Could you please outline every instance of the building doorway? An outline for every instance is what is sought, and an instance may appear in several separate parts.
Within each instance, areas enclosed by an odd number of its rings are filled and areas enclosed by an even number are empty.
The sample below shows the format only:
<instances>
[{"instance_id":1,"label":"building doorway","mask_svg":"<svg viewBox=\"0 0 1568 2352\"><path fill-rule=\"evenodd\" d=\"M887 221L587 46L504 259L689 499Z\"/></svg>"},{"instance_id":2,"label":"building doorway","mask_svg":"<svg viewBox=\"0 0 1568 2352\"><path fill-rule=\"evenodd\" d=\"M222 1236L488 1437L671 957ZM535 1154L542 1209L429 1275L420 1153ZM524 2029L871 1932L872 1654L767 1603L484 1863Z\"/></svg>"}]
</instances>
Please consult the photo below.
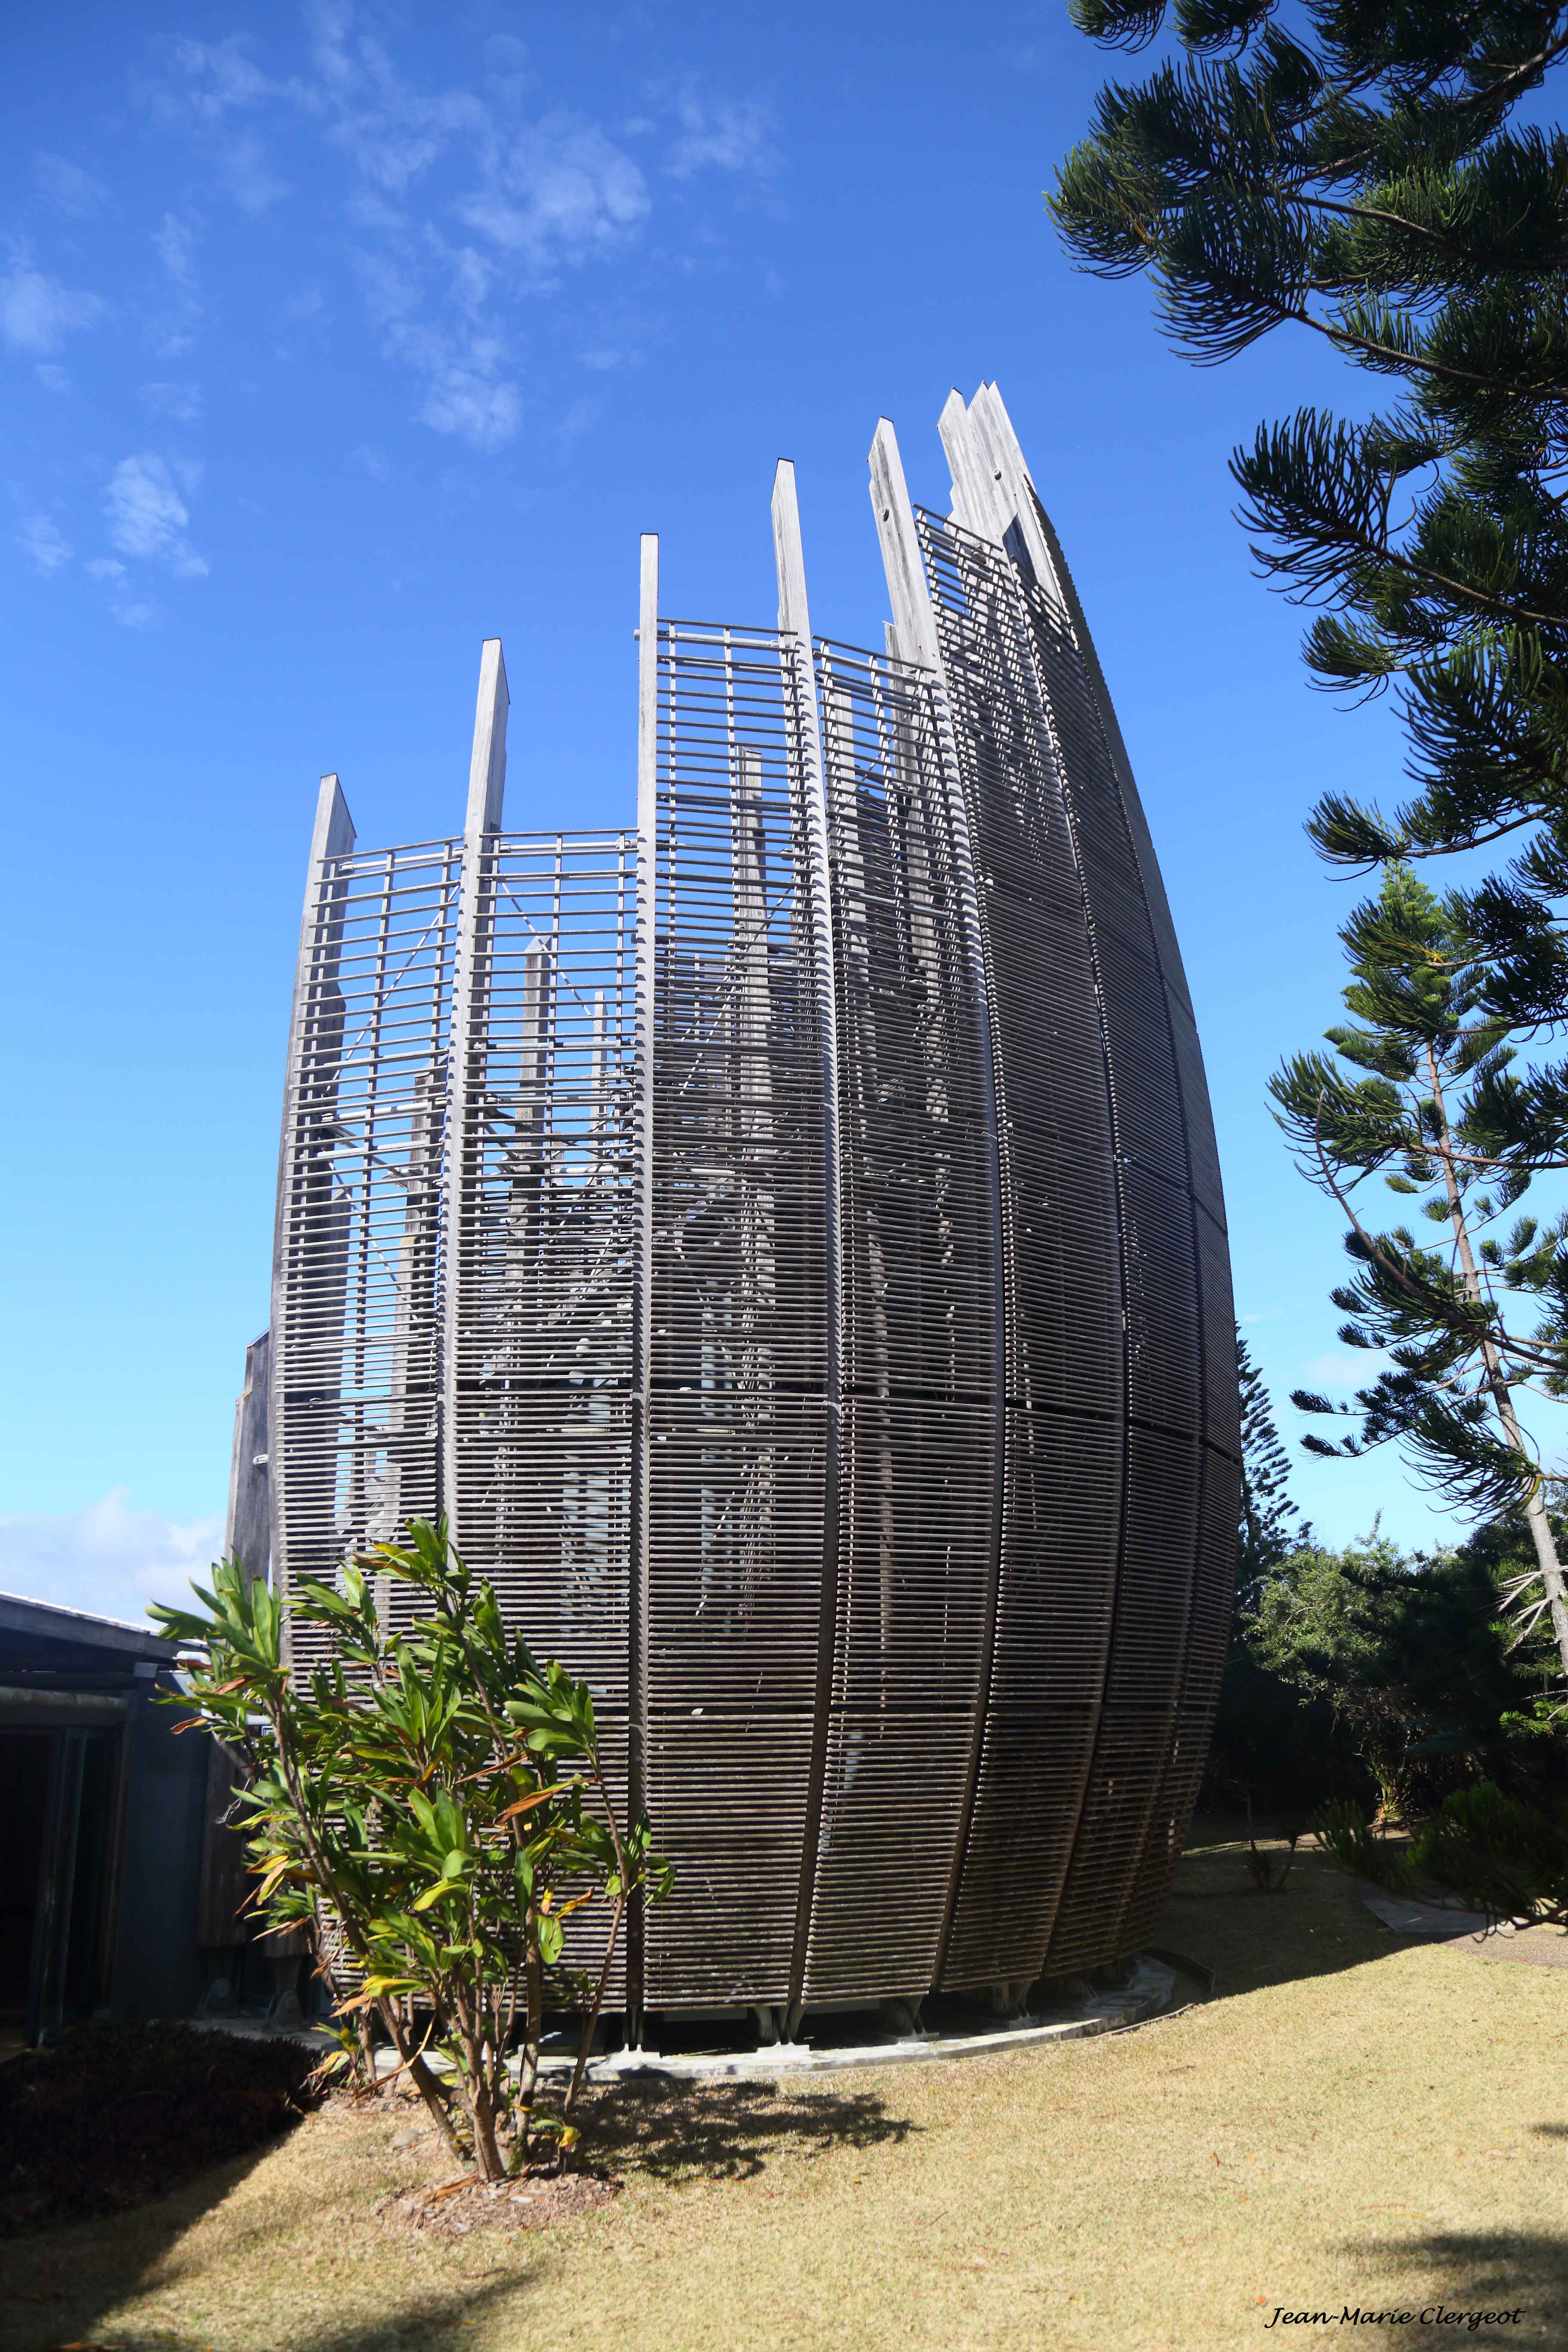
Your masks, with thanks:
<instances>
[{"instance_id":1,"label":"building doorway","mask_svg":"<svg viewBox=\"0 0 1568 2352\"><path fill-rule=\"evenodd\" d=\"M0 2053L48 2039L72 2019L90 2014L104 2000L106 1884L117 1733L105 1727L0 1728Z\"/></svg>"}]
</instances>

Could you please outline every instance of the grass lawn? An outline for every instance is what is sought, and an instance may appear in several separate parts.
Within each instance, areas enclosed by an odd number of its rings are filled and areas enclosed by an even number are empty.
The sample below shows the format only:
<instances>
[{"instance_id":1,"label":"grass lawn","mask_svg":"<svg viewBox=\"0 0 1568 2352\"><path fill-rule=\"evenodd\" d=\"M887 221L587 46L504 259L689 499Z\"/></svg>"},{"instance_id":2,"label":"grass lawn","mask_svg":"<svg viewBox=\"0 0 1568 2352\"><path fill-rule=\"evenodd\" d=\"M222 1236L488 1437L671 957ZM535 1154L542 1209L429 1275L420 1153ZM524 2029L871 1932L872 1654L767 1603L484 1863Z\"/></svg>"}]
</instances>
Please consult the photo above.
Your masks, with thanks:
<instances>
[{"instance_id":1,"label":"grass lawn","mask_svg":"<svg viewBox=\"0 0 1568 2352\"><path fill-rule=\"evenodd\" d=\"M392 2146L410 2114L353 2126L325 2111L261 2158L242 2159L140 2213L5 2244L0 2352L72 2345L133 2352L369 2352L395 2346L505 2352L607 2346L665 2352L1050 2346L1052 2352L1202 2352L1282 2340L1568 2345L1568 1968L1518 1965L1460 1948L1403 1943L1378 1927L1343 1878L1314 1853L1304 1855L1281 1896L1247 1893L1238 1849L1211 1843L1185 1857L1160 1938L1216 1971L1219 1996L1199 2009L1110 2038L998 2058L869 2072L787 2088L727 2085L679 2095L626 2089L598 2103L594 2129L628 2189L606 2209L547 2232L439 2241L385 2231L369 2209L415 2162ZM1291 2310L1405 2310L1409 2325L1264 2336L1277 2305ZM1440 2303L1450 2310L1521 2309L1517 2326L1419 2326L1419 2312Z\"/></svg>"}]
</instances>

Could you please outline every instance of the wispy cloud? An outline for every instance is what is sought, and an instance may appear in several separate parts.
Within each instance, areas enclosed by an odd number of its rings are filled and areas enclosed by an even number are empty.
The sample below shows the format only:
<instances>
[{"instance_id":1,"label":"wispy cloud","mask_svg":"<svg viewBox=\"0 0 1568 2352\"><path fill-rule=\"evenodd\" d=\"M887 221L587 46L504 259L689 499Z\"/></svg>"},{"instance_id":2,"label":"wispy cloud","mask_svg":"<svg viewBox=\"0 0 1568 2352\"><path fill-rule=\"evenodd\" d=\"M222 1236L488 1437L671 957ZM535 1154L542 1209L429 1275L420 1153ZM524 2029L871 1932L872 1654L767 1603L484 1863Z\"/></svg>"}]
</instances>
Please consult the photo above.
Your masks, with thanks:
<instances>
[{"instance_id":1,"label":"wispy cloud","mask_svg":"<svg viewBox=\"0 0 1568 2352\"><path fill-rule=\"evenodd\" d=\"M185 383L151 382L141 386L141 396L143 405L153 415L164 416L180 423L192 424L200 421L203 414L203 398L199 384Z\"/></svg>"},{"instance_id":2,"label":"wispy cloud","mask_svg":"<svg viewBox=\"0 0 1568 2352\"><path fill-rule=\"evenodd\" d=\"M85 219L109 201L109 190L80 165L61 155L41 152L34 157L34 181L38 193L56 211L69 219Z\"/></svg>"},{"instance_id":3,"label":"wispy cloud","mask_svg":"<svg viewBox=\"0 0 1568 2352\"><path fill-rule=\"evenodd\" d=\"M151 347L164 359L181 359L193 349L205 312L199 294L196 261L197 225L189 218L166 212L151 239L168 285L169 301L148 320L146 331Z\"/></svg>"},{"instance_id":4,"label":"wispy cloud","mask_svg":"<svg viewBox=\"0 0 1568 2352\"><path fill-rule=\"evenodd\" d=\"M107 588L111 614L121 625L136 631L150 631L162 625L163 613L156 601L136 588L127 565L116 558L100 557L87 562L84 568L89 576Z\"/></svg>"},{"instance_id":5,"label":"wispy cloud","mask_svg":"<svg viewBox=\"0 0 1568 2352\"><path fill-rule=\"evenodd\" d=\"M259 217L293 192L260 131L243 118L269 104L297 97L295 87L267 75L252 59L244 36L234 36L215 44L180 38L174 45L174 58L182 78L175 88L156 87L147 94L156 117L192 134L222 193L251 217Z\"/></svg>"},{"instance_id":6,"label":"wispy cloud","mask_svg":"<svg viewBox=\"0 0 1568 2352\"><path fill-rule=\"evenodd\" d=\"M531 126L517 145L498 143L480 186L458 198L456 217L499 253L513 258L542 289L554 285L560 271L616 252L646 219L651 208L647 182L638 164L595 127L568 113L555 113Z\"/></svg>"},{"instance_id":7,"label":"wispy cloud","mask_svg":"<svg viewBox=\"0 0 1568 2352\"><path fill-rule=\"evenodd\" d=\"M71 560L73 551L53 520L44 513L35 513L23 519L17 529L16 539L39 573L47 576L58 571Z\"/></svg>"},{"instance_id":8,"label":"wispy cloud","mask_svg":"<svg viewBox=\"0 0 1568 2352\"><path fill-rule=\"evenodd\" d=\"M678 131L666 165L673 178L686 180L710 167L739 174L770 176L778 162L771 110L755 100L705 100L689 87L682 92L677 105Z\"/></svg>"},{"instance_id":9,"label":"wispy cloud","mask_svg":"<svg viewBox=\"0 0 1568 2352\"><path fill-rule=\"evenodd\" d=\"M152 240L160 260L171 279L184 289L194 290L195 280L195 231L193 224L172 214L165 214Z\"/></svg>"},{"instance_id":10,"label":"wispy cloud","mask_svg":"<svg viewBox=\"0 0 1568 2352\"><path fill-rule=\"evenodd\" d=\"M375 22L343 0L318 0L310 10L307 69L289 76L266 71L247 37L174 44L172 76L149 100L155 117L184 134L211 168L214 187L250 211L264 209L289 193L289 142L303 137L342 158L346 177L336 213L382 353L419 383L415 415L432 429L489 454L517 437L532 401L544 425L556 403L531 389L521 305L555 296L570 277L636 252L655 212L655 184L717 173L732 183L767 178L774 164L769 112L760 103L687 87L658 95L640 120L616 129L559 106L541 105L524 45L505 35L485 44L486 72L476 88L436 87L403 70ZM244 149L246 185L236 180L235 155ZM605 365L597 340L586 364Z\"/></svg>"},{"instance_id":11,"label":"wispy cloud","mask_svg":"<svg viewBox=\"0 0 1568 2352\"><path fill-rule=\"evenodd\" d=\"M36 359L47 359L59 350L68 334L92 328L108 313L108 304L95 292L70 289L35 267L30 247L16 240L9 248L9 268L0 275L0 336L12 350Z\"/></svg>"},{"instance_id":12,"label":"wispy cloud","mask_svg":"<svg viewBox=\"0 0 1568 2352\"><path fill-rule=\"evenodd\" d=\"M180 577L205 576L210 567L184 536L191 518L181 489L193 490L200 472L187 465L182 467L183 482L176 481L174 468L160 455L146 452L126 457L115 467L105 492L104 508L110 543L125 557L160 562Z\"/></svg>"},{"instance_id":13,"label":"wispy cloud","mask_svg":"<svg viewBox=\"0 0 1568 2352\"><path fill-rule=\"evenodd\" d=\"M1377 1350L1347 1350L1321 1354L1307 1366L1303 1383L1315 1389L1352 1390L1371 1385L1391 1360L1384 1352Z\"/></svg>"},{"instance_id":14,"label":"wispy cloud","mask_svg":"<svg viewBox=\"0 0 1568 2352\"><path fill-rule=\"evenodd\" d=\"M217 1517L185 1519L132 1507L128 1488L117 1487L96 1502L73 1514L0 1514L0 1590L132 1622L142 1622L148 1600L184 1601L192 1577L200 1580L222 1544L222 1520Z\"/></svg>"}]
</instances>

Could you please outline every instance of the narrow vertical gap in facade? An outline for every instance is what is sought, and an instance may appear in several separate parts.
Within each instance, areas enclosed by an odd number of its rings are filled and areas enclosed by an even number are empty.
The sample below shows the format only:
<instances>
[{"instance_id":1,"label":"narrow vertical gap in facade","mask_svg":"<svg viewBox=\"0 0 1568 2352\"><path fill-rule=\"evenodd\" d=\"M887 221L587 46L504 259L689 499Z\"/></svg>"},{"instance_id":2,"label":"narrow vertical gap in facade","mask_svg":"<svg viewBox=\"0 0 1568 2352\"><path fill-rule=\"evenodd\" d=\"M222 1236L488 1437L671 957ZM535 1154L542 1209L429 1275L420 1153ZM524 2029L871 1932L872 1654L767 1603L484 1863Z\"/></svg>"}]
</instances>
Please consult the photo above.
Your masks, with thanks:
<instances>
[{"instance_id":1,"label":"narrow vertical gap in facade","mask_svg":"<svg viewBox=\"0 0 1568 2352\"><path fill-rule=\"evenodd\" d=\"M871 492L894 620L903 657L929 672L932 730L947 788L955 874L971 970L984 1108L993 1305L990 1381L993 1433L983 1621L973 1724L933 1979L937 1988L943 1980L979 1779L995 1645L1005 1489L1007 1326L1007 1242L994 1028L995 1010L989 947L981 905L966 777L956 738L946 665L924 548L892 426L883 418L873 444Z\"/></svg>"},{"instance_id":2,"label":"narrow vertical gap in facade","mask_svg":"<svg viewBox=\"0 0 1568 2352\"><path fill-rule=\"evenodd\" d=\"M1035 575L1007 509L1005 488L972 416L955 394L943 412L941 429L952 470L955 520L961 516L984 547L973 560L984 562L1007 606L1005 655L1015 673L1008 683L1022 698L1024 716L1044 756L1041 769L1064 824L1084 925L1084 944L1097 1020L1100 1078L1116 1196L1113 1202L1115 1251L1122 1301L1117 1525L1099 1692L1082 1739L1082 1763L1073 1798L1071 1825L1062 1843L1031 1973L1041 1973L1068 1880L1092 1770L1111 1656L1112 1622L1123 1570L1131 1470L1127 1423L1130 1374L1126 1315L1127 1280L1115 1095L1111 1081L1107 1003L1066 761L1039 664L1025 583ZM927 529L944 529L933 517Z\"/></svg>"},{"instance_id":3,"label":"narrow vertical gap in facade","mask_svg":"<svg viewBox=\"0 0 1568 2352\"><path fill-rule=\"evenodd\" d=\"M813 1018L816 1027L821 1085L824 1280L824 1462L823 1523L812 1731L795 1930L788 1982L786 2030L793 2040L804 2002L817 1862L820 1848L836 1664L841 1517L843 1289L838 1024L830 873L832 852L816 664L793 464L784 461L776 470L773 511L779 604L780 656L785 681L785 718L798 875L804 863Z\"/></svg>"},{"instance_id":4,"label":"narrow vertical gap in facade","mask_svg":"<svg viewBox=\"0 0 1568 2352\"><path fill-rule=\"evenodd\" d=\"M637 850L636 883L632 1131L632 1286L631 1445L628 1525L626 1818L636 1823L647 1810L648 1520L650 1459L649 1408L653 1256L653 1066L657 970L658 733L660 642L658 537L645 533L640 544L637 726ZM627 1906L626 1969L626 2029L628 2044L640 2045L646 1979L646 1906L639 1888Z\"/></svg>"}]
</instances>

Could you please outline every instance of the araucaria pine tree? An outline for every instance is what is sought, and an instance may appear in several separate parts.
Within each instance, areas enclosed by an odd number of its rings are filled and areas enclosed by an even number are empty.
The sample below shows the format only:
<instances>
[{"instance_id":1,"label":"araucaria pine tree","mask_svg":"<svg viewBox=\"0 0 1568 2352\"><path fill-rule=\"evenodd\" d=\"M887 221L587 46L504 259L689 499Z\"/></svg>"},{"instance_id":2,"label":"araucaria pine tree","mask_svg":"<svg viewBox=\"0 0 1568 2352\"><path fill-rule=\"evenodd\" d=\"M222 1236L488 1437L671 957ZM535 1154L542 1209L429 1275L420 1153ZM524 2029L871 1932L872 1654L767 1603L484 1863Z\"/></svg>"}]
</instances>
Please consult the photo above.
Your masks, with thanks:
<instances>
[{"instance_id":1,"label":"araucaria pine tree","mask_svg":"<svg viewBox=\"0 0 1568 2352\"><path fill-rule=\"evenodd\" d=\"M1094 273L1151 276L1171 337L1198 361L1226 360L1280 324L1301 325L1399 395L1383 411L1352 422L1312 405L1260 430L1231 461L1264 572L1318 612L1304 649L1320 681L1364 692L1394 684L1409 726L1415 794L1387 816L1329 794L1310 828L1326 856L1358 866L1510 841L1513 862L1462 898L1468 937L1486 952L1496 1008L1522 1019L1557 1018L1568 1004L1568 941L1555 915L1568 890L1568 152L1563 132L1510 120L1568 51L1568 5L1307 0L1284 17L1272 0L1178 0L1173 22L1188 60L1163 62L1141 87L1110 86L1100 95L1092 134L1065 159L1051 205L1069 248ZM1069 0L1075 22L1102 44L1138 48L1164 26L1164 0ZM1563 1157L1562 1087L1548 1140Z\"/></svg>"},{"instance_id":2,"label":"araucaria pine tree","mask_svg":"<svg viewBox=\"0 0 1568 2352\"><path fill-rule=\"evenodd\" d=\"M1568 135L1518 117L1568 54L1568 6L1556 0L1426 0L1403 6L1334 0L1068 0L1076 24L1102 45L1137 50L1172 28L1172 48L1142 82L1102 89L1090 134L1067 156L1049 203L1068 246L1087 269L1111 278L1148 274L1171 339L1201 363L1226 360L1281 325L1300 328L1371 379L1386 404L1348 419L1314 404L1261 428L1231 461L1258 563L1279 589L1318 609L1304 643L1309 668L1325 688L1395 694L1407 727L1411 792L1388 812L1326 794L1308 827L1326 859L1363 871L1471 853L1463 880L1429 916L1442 943L1377 950L1380 992L1396 966L1447 987L1448 1051L1433 1035L1432 1133L1409 1106L1426 1049L1408 1077L1367 1065L1367 1086L1395 1088L1426 1140L1413 1165L1462 1183L1439 1212L1450 1228L1448 1275L1396 1242L1364 1261L1376 1314L1412 1358L1380 1396L1367 1434L1405 1434L1454 1496L1527 1496L1541 1571L1527 1605L1546 1610L1568 1665L1568 1629L1540 1484L1513 1404L1529 1381L1560 1395L1568 1384L1568 1227L1561 1220L1488 1258L1472 1235L1490 1225L1468 1187L1484 1183L1495 1213L1513 1206L1531 1177L1568 1168L1568 1067L1552 1043L1568 1013ZM1538 1314L1528 1335L1505 1331L1497 1301L1513 1284L1533 1294ZM1335 1165L1327 1132L1343 1112L1342 1146L1356 1140L1348 1098L1335 1097L1321 1120L1324 1170ZM1536 1055L1511 1066L1501 1056L1505 1037ZM1474 854L1496 846L1500 862L1477 877ZM1391 886L1400 905L1415 906L1407 874ZM1465 1149L1430 1155L1463 1129Z\"/></svg>"},{"instance_id":3,"label":"araucaria pine tree","mask_svg":"<svg viewBox=\"0 0 1568 2352\"><path fill-rule=\"evenodd\" d=\"M1353 1023L1326 1033L1333 1054L1299 1053L1270 1081L1279 1117L1298 1148L1302 1171L1333 1197L1352 1221L1346 1244L1357 1272L1332 1297L1350 1317L1339 1336L1352 1349L1387 1350L1392 1361L1347 1407L1303 1391L1292 1399L1303 1412L1352 1416L1360 1425L1338 1445L1309 1437L1316 1452L1350 1454L1400 1440L1431 1482L1454 1500L1489 1513L1520 1504L1529 1525L1539 1569L1525 1623L1547 1614L1568 1677L1568 1595L1546 1507L1542 1471L1519 1416L1519 1393L1562 1384L1536 1335L1509 1328L1496 1293L1550 1288L1563 1238L1560 1224L1543 1235L1531 1217L1517 1218L1504 1240L1493 1230L1528 1185L1530 1175L1497 1147L1489 1104L1510 1058L1505 1025L1486 1008L1484 982L1469 968L1449 909L1405 865L1389 865L1377 897L1356 908L1340 933L1352 975L1343 1000ZM1374 1173L1396 1194L1416 1197L1434 1234L1424 1244L1408 1226L1373 1232L1352 1196Z\"/></svg>"},{"instance_id":4,"label":"araucaria pine tree","mask_svg":"<svg viewBox=\"0 0 1568 2352\"><path fill-rule=\"evenodd\" d=\"M1279 1436L1268 1389L1238 1328L1237 1340L1242 1459L1237 1568L1237 1597L1244 1612L1266 1573L1310 1538L1310 1530L1301 1523L1299 1508L1288 1493L1289 1462Z\"/></svg>"}]
</instances>

